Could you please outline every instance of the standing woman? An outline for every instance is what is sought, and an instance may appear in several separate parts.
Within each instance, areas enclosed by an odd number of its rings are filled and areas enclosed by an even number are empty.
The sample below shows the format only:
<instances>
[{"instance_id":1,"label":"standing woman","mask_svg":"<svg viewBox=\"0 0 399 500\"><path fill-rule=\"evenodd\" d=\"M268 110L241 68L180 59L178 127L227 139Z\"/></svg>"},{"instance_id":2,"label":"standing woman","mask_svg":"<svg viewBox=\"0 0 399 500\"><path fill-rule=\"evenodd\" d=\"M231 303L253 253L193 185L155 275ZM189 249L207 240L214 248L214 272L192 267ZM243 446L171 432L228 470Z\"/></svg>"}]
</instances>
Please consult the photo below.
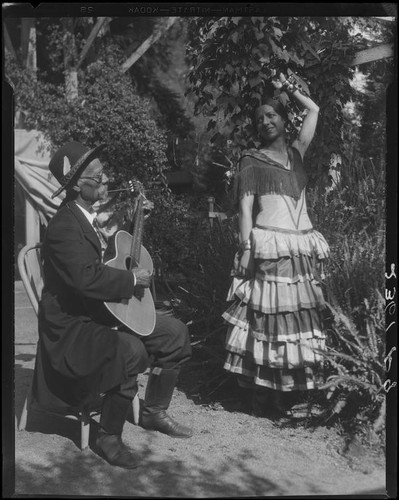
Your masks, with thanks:
<instances>
[{"instance_id":1,"label":"standing woman","mask_svg":"<svg viewBox=\"0 0 399 500\"><path fill-rule=\"evenodd\" d=\"M252 410L255 415L284 415L300 391L307 391L315 388L313 368L322 358L318 350L325 349L325 336L322 330L320 310L325 306L318 272L329 252L328 244L320 233L314 230L307 213L305 190L307 178L303 165L303 157L314 135L318 118L319 107L281 73L279 79L273 81L274 87L285 92L302 107L307 110L299 135L291 145L287 144L285 126L288 119L283 105L277 99L268 99L255 110L255 120L260 148L245 151L240 160L236 183L236 193L239 204L239 223L240 247L235 259L232 283L226 300L233 302L223 315L229 326L226 341L227 354L224 369L238 375L239 386L249 389L245 393L251 396Z\"/></svg>"}]
</instances>

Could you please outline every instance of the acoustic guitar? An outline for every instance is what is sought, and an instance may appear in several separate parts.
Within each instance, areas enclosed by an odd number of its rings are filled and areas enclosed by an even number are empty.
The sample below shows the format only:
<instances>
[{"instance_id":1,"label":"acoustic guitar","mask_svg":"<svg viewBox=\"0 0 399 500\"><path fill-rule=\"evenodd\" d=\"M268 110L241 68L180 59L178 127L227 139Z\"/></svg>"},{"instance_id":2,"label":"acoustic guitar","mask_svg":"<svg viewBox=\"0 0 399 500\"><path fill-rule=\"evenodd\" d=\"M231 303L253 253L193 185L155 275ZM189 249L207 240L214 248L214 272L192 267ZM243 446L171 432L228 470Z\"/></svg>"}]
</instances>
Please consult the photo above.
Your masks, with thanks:
<instances>
[{"instance_id":1,"label":"acoustic guitar","mask_svg":"<svg viewBox=\"0 0 399 500\"><path fill-rule=\"evenodd\" d=\"M144 223L144 215L143 202L145 198L141 184L137 181L130 182L132 190L138 193L138 198L137 205L133 220L133 230L131 235L128 231L120 230L115 233L115 257L104 264L113 268L133 271L134 268L148 269L153 274L153 263L149 253L142 244L142 239ZM135 295L129 299L123 299L117 302L106 302L104 303L109 312L121 323L137 334L143 336L147 336L151 334L155 327L156 315L154 302L151 292L149 288L143 288L143 293Z\"/></svg>"}]
</instances>

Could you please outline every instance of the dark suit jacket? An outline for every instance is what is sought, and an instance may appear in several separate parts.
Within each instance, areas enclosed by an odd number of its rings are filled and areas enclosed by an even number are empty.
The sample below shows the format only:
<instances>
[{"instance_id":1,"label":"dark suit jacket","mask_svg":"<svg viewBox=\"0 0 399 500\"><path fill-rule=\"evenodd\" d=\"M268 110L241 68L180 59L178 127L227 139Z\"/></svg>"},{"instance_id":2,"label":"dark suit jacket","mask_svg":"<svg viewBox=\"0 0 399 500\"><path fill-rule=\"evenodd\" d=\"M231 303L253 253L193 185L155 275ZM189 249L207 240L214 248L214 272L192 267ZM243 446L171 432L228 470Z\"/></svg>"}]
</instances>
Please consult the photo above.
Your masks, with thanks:
<instances>
[{"instance_id":1,"label":"dark suit jacket","mask_svg":"<svg viewBox=\"0 0 399 500\"><path fill-rule=\"evenodd\" d=\"M134 289L134 279L131 271L114 269L102 263L100 242L94 229L74 202L69 202L59 210L49 223L46 232L42 249L44 272L44 287L39 309L39 340L34 379L34 396L41 406L50 408L74 406L86 404L101 393L108 391L127 380L126 367L116 333L111 328L110 316L102 302L132 297Z\"/></svg>"}]
</instances>

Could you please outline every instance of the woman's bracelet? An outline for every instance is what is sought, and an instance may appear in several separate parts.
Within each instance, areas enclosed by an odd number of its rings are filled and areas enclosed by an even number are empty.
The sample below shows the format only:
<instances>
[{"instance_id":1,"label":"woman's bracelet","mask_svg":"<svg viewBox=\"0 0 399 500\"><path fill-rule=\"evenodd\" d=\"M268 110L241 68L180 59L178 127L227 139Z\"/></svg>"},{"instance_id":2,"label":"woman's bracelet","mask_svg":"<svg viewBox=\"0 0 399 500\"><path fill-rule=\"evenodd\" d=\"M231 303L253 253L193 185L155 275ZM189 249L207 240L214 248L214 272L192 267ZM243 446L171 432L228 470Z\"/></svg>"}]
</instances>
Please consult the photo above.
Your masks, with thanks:
<instances>
[{"instance_id":1,"label":"woman's bracelet","mask_svg":"<svg viewBox=\"0 0 399 500\"><path fill-rule=\"evenodd\" d=\"M249 239L242 241L239 246L239 248L243 251L247 250L251 250L251 243Z\"/></svg>"},{"instance_id":2,"label":"woman's bracelet","mask_svg":"<svg viewBox=\"0 0 399 500\"><path fill-rule=\"evenodd\" d=\"M282 84L281 90L282 90L290 94L292 94L296 91L298 91L302 94L309 97L309 96L308 92L304 89L301 83L297 81L297 80L293 74L291 74Z\"/></svg>"},{"instance_id":3,"label":"woman's bracelet","mask_svg":"<svg viewBox=\"0 0 399 500\"><path fill-rule=\"evenodd\" d=\"M293 82L288 79L286 79L282 84L282 89L287 92L292 93L294 93L297 89L299 92L299 89Z\"/></svg>"}]
</instances>

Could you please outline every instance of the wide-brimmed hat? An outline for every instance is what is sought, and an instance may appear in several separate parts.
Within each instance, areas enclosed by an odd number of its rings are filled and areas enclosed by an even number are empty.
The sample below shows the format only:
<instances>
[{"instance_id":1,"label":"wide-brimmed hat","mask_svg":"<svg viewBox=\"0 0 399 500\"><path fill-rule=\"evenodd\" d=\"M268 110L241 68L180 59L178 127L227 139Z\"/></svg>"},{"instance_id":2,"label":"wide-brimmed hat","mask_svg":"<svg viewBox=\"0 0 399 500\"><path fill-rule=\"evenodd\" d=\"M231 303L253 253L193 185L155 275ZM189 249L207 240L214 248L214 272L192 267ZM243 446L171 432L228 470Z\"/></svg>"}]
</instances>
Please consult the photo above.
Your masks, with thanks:
<instances>
[{"instance_id":1,"label":"wide-brimmed hat","mask_svg":"<svg viewBox=\"0 0 399 500\"><path fill-rule=\"evenodd\" d=\"M84 145L76 141L72 141L61 147L53 156L49 164L49 169L61 186L51 197L54 198L71 184L71 183L84 169L93 159L98 158L101 151L105 148L105 144L102 144L91 149Z\"/></svg>"}]
</instances>

